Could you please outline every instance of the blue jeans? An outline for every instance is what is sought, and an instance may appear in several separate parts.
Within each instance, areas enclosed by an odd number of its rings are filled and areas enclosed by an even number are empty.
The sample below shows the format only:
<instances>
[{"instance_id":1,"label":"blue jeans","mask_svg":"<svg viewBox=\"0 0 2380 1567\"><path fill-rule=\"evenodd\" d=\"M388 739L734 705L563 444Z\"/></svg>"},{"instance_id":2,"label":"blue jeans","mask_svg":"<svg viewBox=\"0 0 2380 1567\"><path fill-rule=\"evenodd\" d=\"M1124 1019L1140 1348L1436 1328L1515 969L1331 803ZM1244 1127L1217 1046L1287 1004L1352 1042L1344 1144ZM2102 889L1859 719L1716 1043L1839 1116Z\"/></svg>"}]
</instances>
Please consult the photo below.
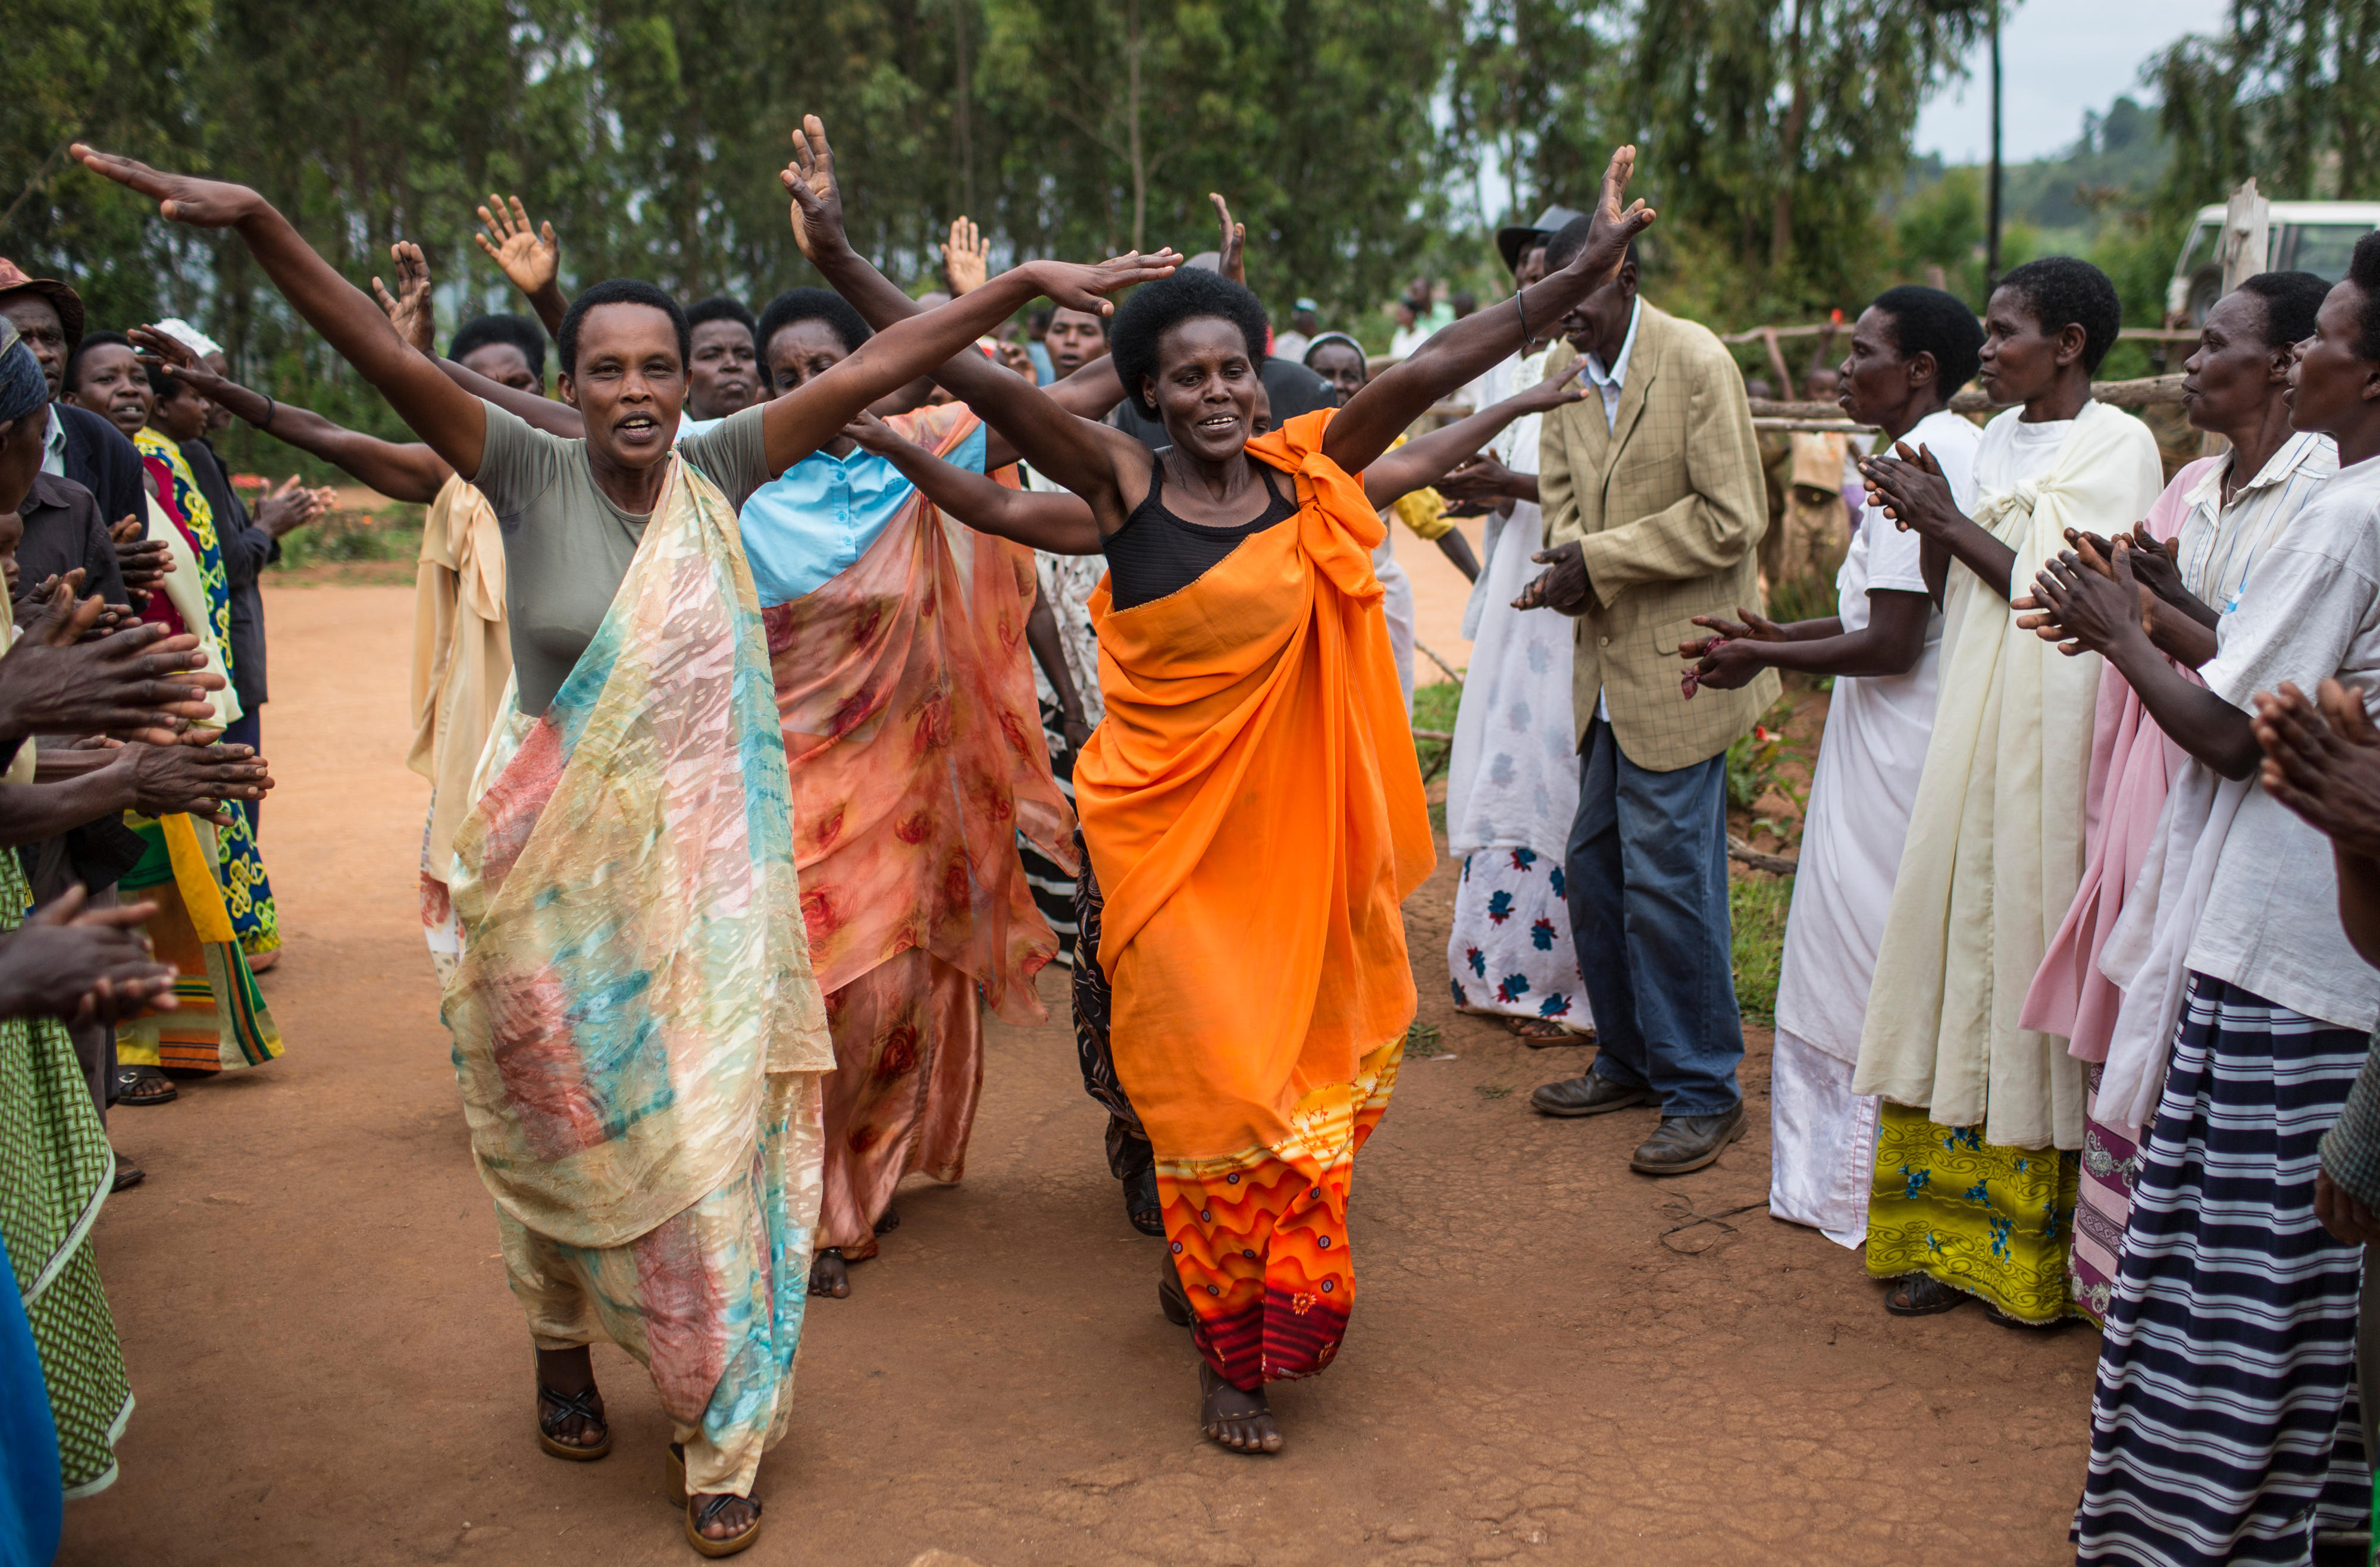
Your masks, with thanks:
<instances>
[{"instance_id":1,"label":"blue jeans","mask_svg":"<svg viewBox=\"0 0 2380 1567\"><path fill-rule=\"evenodd\" d=\"M1665 1117L1724 1113L1742 1102L1736 1074L1744 1049L1732 980L1726 839L1724 754L1683 769L1658 772L1636 766L1622 754L1609 723L1593 720L1582 748L1581 796L1566 854L1566 903L1600 1048L1594 1073L1618 1085L1651 1087Z\"/></svg>"}]
</instances>

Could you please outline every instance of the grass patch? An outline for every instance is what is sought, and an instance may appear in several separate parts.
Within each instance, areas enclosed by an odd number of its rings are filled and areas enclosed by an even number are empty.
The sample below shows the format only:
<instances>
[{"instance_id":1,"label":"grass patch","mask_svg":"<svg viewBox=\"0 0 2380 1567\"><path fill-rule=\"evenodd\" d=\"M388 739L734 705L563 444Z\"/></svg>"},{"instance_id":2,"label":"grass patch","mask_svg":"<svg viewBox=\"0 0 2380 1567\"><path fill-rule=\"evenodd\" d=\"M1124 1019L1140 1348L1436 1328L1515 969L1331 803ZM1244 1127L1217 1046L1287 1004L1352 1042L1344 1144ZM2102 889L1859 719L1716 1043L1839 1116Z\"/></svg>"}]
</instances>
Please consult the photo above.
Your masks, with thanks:
<instances>
[{"instance_id":1,"label":"grass patch","mask_svg":"<svg viewBox=\"0 0 2380 1567\"><path fill-rule=\"evenodd\" d=\"M1436 1059L1445 1054L1441 1045L1441 1031L1438 1026L1416 1019L1409 1025L1402 1043L1405 1059L1423 1060Z\"/></svg>"},{"instance_id":2,"label":"grass patch","mask_svg":"<svg viewBox=\"0 0 2380 1567\"><path fill-rule=\"evenodd\" d=\"M1739 1007L1748 1020L1769 1026L1773 1021L1787 915L1793 885L1791 879L1761 876L1732 879L1730 887L1733 978Z\"/></svg>"}]
</instances>

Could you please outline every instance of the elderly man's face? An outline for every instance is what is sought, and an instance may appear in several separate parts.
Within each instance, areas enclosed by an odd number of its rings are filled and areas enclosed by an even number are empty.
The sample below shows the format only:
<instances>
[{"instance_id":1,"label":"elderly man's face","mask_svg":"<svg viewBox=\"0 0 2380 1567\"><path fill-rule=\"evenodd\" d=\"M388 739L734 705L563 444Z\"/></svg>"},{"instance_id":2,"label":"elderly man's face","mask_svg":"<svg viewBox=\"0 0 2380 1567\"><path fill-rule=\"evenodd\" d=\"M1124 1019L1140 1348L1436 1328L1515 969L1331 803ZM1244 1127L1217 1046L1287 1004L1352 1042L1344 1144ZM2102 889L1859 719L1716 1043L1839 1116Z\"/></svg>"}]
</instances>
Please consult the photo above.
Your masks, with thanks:
<instances>
[{"instance_id":1,"label":"elderly man's face","mask_svg":"<svg viewBox=\"0 0 2380 1567\"><path fill-rule=\"evenodd\" d=\"M0 313L12 322L40 364L53 399L60 395L68 348L61 319L53 301L42 295L27 289L0 298Z\"/></svg>"}]
</instances>

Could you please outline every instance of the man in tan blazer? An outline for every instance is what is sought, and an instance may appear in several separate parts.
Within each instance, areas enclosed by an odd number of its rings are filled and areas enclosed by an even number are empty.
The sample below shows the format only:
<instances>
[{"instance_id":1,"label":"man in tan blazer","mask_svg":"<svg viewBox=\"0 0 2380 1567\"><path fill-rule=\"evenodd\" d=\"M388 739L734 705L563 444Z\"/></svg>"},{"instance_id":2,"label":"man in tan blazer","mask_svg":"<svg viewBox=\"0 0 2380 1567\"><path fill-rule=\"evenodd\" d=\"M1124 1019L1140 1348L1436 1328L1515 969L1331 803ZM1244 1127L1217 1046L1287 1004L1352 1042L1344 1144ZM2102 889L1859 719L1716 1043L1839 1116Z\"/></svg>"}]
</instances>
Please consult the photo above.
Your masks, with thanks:
<instances>
[{"instance_id":1,"label":"man in tan blazer","mask_svg":"<svg viewBox=\"0 0 2380 1567\"><path fill-rule=\"evenodd\" d=\"M1736 1073L1743 1044L1732 982L1726 841L1725 752L1779 697L1779 680L1767 670L1741 690L1681 695L1679 644L1704 635L1692 619L1757 603L1757 547L1768 523L1762 471L1740 370L1712 333L1641 302L1633 251L1617 277L1566 316L1548 374L1584 352L1590 395L1545 416L1538 480L1550 568L1516 602L1577 616L1573 701L1582 765L1581 797L1567 853L1565 895L1601 1051L1590 1075L1538 1087L1532 1104L1548 1115L1591 1115L1653 1101L1659 1124L1631 1161L1650 1175L1681 1173L1711 1164L1745 1128ZM1547 263L1558 266L1585 242L1583 221L1555 237Z\"/></svg>"}]
</instances>

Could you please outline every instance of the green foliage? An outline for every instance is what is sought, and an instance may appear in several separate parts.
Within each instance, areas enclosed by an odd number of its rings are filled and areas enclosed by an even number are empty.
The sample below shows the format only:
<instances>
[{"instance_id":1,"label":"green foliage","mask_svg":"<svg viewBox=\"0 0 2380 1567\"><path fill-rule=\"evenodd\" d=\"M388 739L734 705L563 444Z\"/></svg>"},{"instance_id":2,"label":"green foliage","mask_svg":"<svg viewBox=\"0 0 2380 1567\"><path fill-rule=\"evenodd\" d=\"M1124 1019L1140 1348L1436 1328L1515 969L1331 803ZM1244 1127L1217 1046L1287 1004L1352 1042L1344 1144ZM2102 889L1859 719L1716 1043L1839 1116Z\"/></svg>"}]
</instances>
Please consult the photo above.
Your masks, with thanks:
<instances>
[{"instance_id":1,"label":"green foliage","mask_svg":"<svg viewBox=\"0 0 2380 1567\"><path fill-rule=\"evenodd\" d=\"M1730 746L1726 755L1727 804L1730 809L1751 811L1761 798L1772 792L1799 802L1800 796L1782 771L1785 763L1799 758L1799 752L1786 743L1781 726L1791 714L1790 700L1782 698L1761 723Z\"/></svg>"},{"instance_id":2,"label":"green foliage","mask_svg":"<svg viewBox=\"0 0 2380 1567\"><path fill-rule=\"evenodd\" d=\"M1766 1024L1773 1019L1786 923L1793 884L1791 878L1748 875L1730 880L1729 888L1733 977L1739 1008L1748 1019Z\"/></svg>"},{"instance_id":3,"label":"green foliage","mask_svg":"<svg viewBox=\"0 0 2380 1567\"><path fill-rule=\"evenodd\" d=\"M2233 0L2225 30L2216 36L2190 35L2173 44L2151 67L2163 100L2160 120L2174 154L2159 196L2166 219L2182 218L2203 203L2222 200L2240 180L2253 174L2269 198L2365 198L2380 191L2380 0Z\"/></svg>"},{"instance_id":4,"label":"green foliage","mask_svg":"<svg viewBox=\"0 0 2380 1567\"><path fill-rule=\"evenodd\" d=\"M419 553L422 532L421 506L394 507L390 516L351 511L334 511L284 537L277 569L293 571L322 564L414 560Z\"/></svg>"}]
</instances>

